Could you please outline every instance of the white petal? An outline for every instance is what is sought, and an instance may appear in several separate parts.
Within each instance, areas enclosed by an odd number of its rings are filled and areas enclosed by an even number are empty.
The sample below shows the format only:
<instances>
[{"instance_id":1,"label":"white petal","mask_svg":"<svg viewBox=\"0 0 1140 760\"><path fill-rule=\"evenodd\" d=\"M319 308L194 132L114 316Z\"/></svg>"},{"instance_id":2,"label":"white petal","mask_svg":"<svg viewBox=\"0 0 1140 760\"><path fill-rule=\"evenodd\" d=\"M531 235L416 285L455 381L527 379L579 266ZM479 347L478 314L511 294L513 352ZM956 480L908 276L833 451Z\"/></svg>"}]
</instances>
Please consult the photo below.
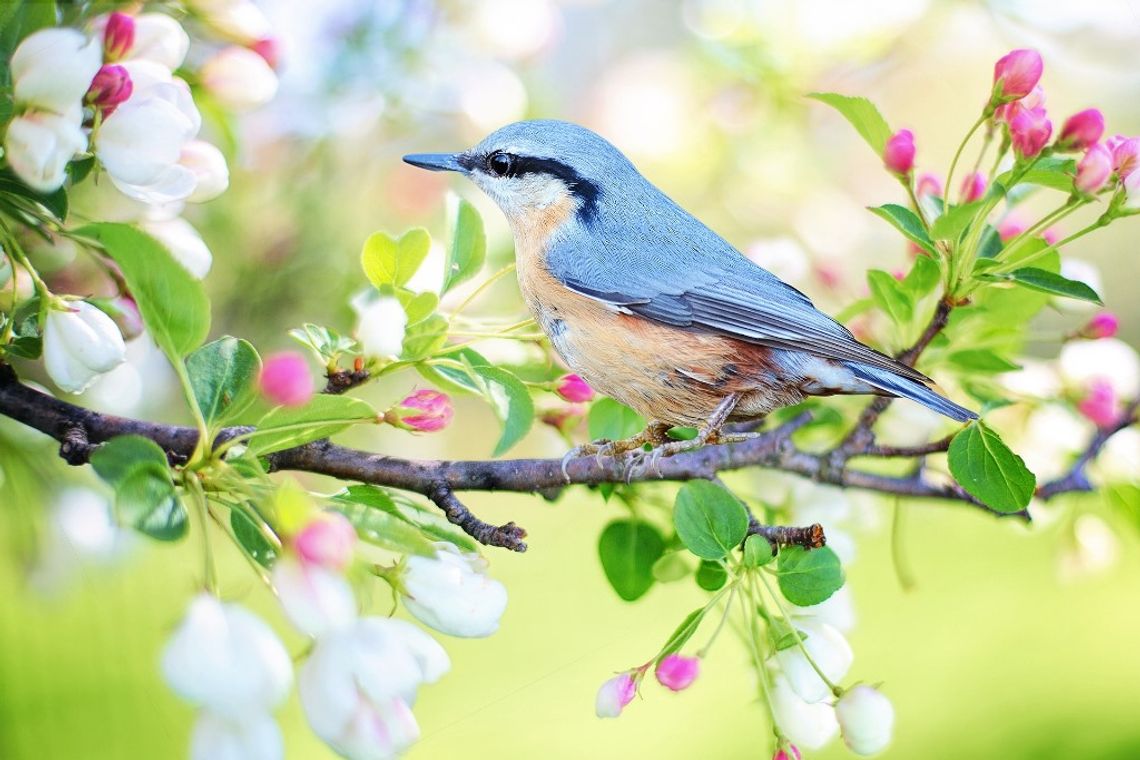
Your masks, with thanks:
<instances>
[{"instance_id":1,"label":"white petal","mask_svg":"<svg viewBox=\"0 0 1140 760\"><path fill-rule=\"evenodd\" d=\"M356 335L366 355L378 357L399 356L402 352L402 348L408 316L397 299L391 297L367 298L353 305L359 317Z\"/></svg>"},{"instance_id":2,"label":"white petal","mask_svg":"<svg viewBox=\"0 0 1140 760\"><path fill-rule=\"evenodd\" d=\"M13 119L8 126L5 141L6 158L14 171L24 182L37 191L45 193L58 189L66 179L66 167L72 158L87 147L87 139L78 122L66 117L44 112L29 112Z\"/></svg>"},{"instance_id":3,"label":"white petal","mask_svg":"<svg viewBox=\"0 0 1140 760\"><path fill-rule=\"evenodd\" d=\"M48 28L36 32L24 39L13 54L10 65L15 99L18 103L62 114L80 103L92 80L102 64L102 47L100 41L88 38L77 30L66 28Z\"/></svg>"},{"instance_id":4,"label":"white petal","mask_svg":"<svg viewBox=\"0 0 1140 760\"><path fill-rule=\"evenodd\" d=\"M224 156L220 150L212 144L199 140L194 140L184 145L179 161L180 165L192 171L196 179L196 186L188 201L198 203L207 201L217 197L227 189L229 184L229 170Z\"/></svg>"},{"instance_id":5,"label":"white petal","mask_svg":"<svg viewBox=\"0 0 1140 760\"><path fill-rule=\"evenodd\" d=\"M222 50L204 64L200 71L200 76L203 86L222 104L235 109L248 109L262 105L270 100L276 93L278 85L277 76L265 60L258 54L244 47L232 46Z\"/></svg>"},{"instance_id":6,"label":"white petal","mask_svg":"<svg viewBox=\"0 0 1140 760\"><path fill-rule=\"evenodd\" d=\"M434 558L415 556L409 558L403 579L404 603L409 612L422 622L441 632L460 637L485 637L496 631L507 603L507 591L501 583L474 569L472 560L452 550L440 550Z\"/></svg>"},{"instance_id":7,"label":"white petal","mask_svg":"<svg viewBox=\"0 0 1140 760\"><path fill-rule=\"evenodd\" d=\"M845 676L853 661L853 653L849 644L839 631L824 623L796 620L796 628L806 634L804 645L814 662L833 683L840 681ZM828 698L831 693L826 683L822 680L800 648L796 645L779 651L774 658L788 682L800 698L809 703L816 703Z\"/></svg>"},{"instance_id":8,"label":"white petal","mask_svg":"<svg viewBox=\"0 0 1140 760\"><path fill-rule=\"evenodd\" d=\"M832 740L840 730L834 708L823 702L811 704L805 702L796 694L782 675L776 674L773 678L771 693L771 704L776 722L783 734L802 749L819 749Z\"/></svg>"},{"instance_id":9,"label":"white petal","mask_svg":"<svg viewBox=\"0 0 1140 760\"><path fill-rule=\"evenodd\" d=\"M343 576L317 566L304 566L293 557L283 557L275 563L272 573L272 580L286 616L297 629L310 636L321 636L331 631L348 626L357 618L357 603L351 587Z\"/></svg>"},{"instance_id":10,"label":"white petal","mask_svg":"<svg viewBox=\"0 0 1140 760\"><path fill-rule=\"evenodd\" d=\"M208 711L203 711L199 716L192 731L190 755L191 760L278 760L284 757L284 742L279 727L273 718L267 714L248 716L239 722L234 722Z\"/></svg>"},{"instance_id":11,"label":"white petal","mask_svg":"<svg viewBox=\"0 0 1140 760\"><path fill-rule=\"evenodd\" d=\"M880 752L890 744L894 720L894 709L889 699L876 689L866 685L858 685L844 693L834 709L845 742L854 753L861 755L871 755Z\"/></svg>"},{"instance_id":12,"label":"white petal","mask_svg":"<svg viewBox=\"0 0 1140 760\"><path fill-rule=\"evenodd\" d=\"M177 21L167 15L155 13L146 13L135 16L135 36L134 43L128 55L131 59L151 61L172 70L177 69L183 62L188 51L190 42L189 36Z\"/></svg>"}]
</instances>

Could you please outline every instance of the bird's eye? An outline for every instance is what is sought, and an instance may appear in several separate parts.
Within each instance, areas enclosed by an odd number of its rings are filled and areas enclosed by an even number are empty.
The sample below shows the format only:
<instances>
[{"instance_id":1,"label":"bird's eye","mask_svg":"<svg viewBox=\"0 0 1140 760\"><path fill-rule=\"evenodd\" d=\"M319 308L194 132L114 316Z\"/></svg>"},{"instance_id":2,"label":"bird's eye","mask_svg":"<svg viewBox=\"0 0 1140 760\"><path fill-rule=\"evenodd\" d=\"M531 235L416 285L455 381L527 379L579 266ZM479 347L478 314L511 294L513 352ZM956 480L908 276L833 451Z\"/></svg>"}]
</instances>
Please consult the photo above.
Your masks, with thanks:
<instances>
[{"instance_id":1,"label":"bird's eye","mask_svg":"<svg viewBox=\"0 0 1140 760\"><path fill-rule=\"evenodd\" d=\"M496 152L487 157L487 169L493 174L501 177L511 175L514 165L514 157L508 153L500 152Z\"/></svg>"}]
</instances>

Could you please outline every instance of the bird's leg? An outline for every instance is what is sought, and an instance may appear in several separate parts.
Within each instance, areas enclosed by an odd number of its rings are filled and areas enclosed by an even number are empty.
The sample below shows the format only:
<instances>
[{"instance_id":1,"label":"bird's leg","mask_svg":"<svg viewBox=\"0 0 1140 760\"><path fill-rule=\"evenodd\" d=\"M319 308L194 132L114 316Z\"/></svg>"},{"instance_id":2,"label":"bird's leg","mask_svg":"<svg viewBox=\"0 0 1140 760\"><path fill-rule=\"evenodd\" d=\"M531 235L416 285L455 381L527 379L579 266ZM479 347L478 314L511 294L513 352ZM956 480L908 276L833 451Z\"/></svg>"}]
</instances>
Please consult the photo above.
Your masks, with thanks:
<instances>
[{"instance_id":1,"label":"bird's leg","mask_svg":"<svg viewBox=\"0 0 1140 760\"><path fill-rule=\"evenodd\" d=\"M717 406L704 425L700 427L696 436L688 440L669 441L657 446L648 452L637 452L627 471L627 480L631 479L635 469L651 467L659 473L659 463L662 458L693 450L709 444L739 442L754 437L756 433L723 433L722 429L740 399L740 394L734 393L725 397Z\"/></svg>"},{"instance_id":2,"label":"bird's leg","mask_svg":"<svg viewBox=\"0 0 1140 760\"><path fill-rule=\"evenodd\" d=\"M574 447L562 459L561 468L565 481L570 481L567 469L569 461L578 457L595 455L600 465L602 457L616 458L628 452L637 452L647 444L654 447L658 447L670 441L667 435L670 425L653 419L644 430L635 435L625 439L615 441L607 439L601 439Z\"/></svg>"}]
</instances>

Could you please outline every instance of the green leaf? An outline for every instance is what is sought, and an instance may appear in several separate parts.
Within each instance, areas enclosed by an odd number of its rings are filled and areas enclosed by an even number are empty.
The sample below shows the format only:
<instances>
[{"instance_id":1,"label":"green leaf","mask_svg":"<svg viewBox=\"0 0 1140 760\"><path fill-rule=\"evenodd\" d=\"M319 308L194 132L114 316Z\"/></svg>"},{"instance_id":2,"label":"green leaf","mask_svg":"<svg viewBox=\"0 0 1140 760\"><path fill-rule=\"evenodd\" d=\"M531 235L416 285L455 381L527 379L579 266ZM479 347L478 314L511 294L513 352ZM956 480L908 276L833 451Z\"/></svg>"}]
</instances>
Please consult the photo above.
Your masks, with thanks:
<instances>
[{"instance_id":1,"label":"green leaf","mask_svg":"<svg viewBox=\"0 0 1140 760\"><path fill-rule=\"evenodd\" d=\"M168 249L152 237L130 225L118 223L95 223L80 228L76 234L96 240L119 266L128 287L137 304L146 328L158 346L175 362L198 347L206 338L210 325L209 302L201 283L176 261Z\"/></svg>"},{"instance_id":2,"label":"green leaf","mask_svg":"<svg viewBox=\"0 0 1140 760\"><path fill-rule=\"evenodd\" d=\"M707 611L707 608L698 608L687 615L670 636L659 655L660 659L677 652L688 642L698 629Z\"/></svg>"},{"instance_id":3,"label":"green leaf","mask_svg":"<svg viewBox=\"0 0 1140 760\"><path fill-rule=\"evenodd\" d=\"M1027 506L1034 493L1036 480L1021 458L1006 446L997 433L981 422L974 422L955 435L948 452L949 468L954 478L970 494L988 506L1001 512L1015 512Z\"/></svg>"},{"instance_id":4,"label":"green leaf","mask_svg":"<svg viewBox=\"0 0 1140 760\"><path fill-rule=\"evenodd\" d=\"M359 348L356 340L325 327L310 323L304 323L302 327L289 330L288 335L302 345L310 349L325 363L334 362L341 354L358 352Z\"/></svg>"},{"instance_id":5,"label":"green leaf","mask_svg":"<svg viewBox=\"0 0 1140 760\"><path fill-rule=\"evenodd\" d=\"M810 550L797 546L788 546L780 550L777 563L777 580L782 593L793 604L805 607L822 603L843 585L845 578L839 559L832 549L826 547Z\"/></svg>"},{"instance_id":6,"label":"green leaf","mask_svg":"<svg viewBox=\"0 0 1140 760\"><path fill-rule=\"evenodd\" d=\"M402 554L415 554L423 556L434 556L437 550L419 529L400 517L379 509L369 507L359 503L353 503L338 500L336 510L342 513L354 526L363 540L394 552Z\"/></svg>"},{"instance_id":7,"label":"green leaf","mask_svg":"<svg viewBox=\"0 0 1140 760\"><path fill-rule=\"evenodd\" d=\"M472 376L471 367L480 366L490 366L490 364L482 355L470 348L465 348L448 355L449 358L438 358L426 363L419 363L415 365L418 372L431 383L447 391L454 393L465 393L477 395L482 394L482 385Z\"/></svg>"},{"instance_id":8,"label":"green leaf","mask_svg":"<svg viewBox=\"0 0 1140 760\"><path fill-rule=\"evenodd\" d=\"M868 270L867 279L874 299L879 308L890 317L897 325L907 325L913 320L914 304L910 296L899 281L891 274L881 270Z\"/></svg>"},{"instance_id":9,"label":"green leaf","mask_svg":"<svg viewBox=\"0 0 1140 760\"><path fill-rule=\"evenodd\" d=\"M1037 160L1029 171L1017 181L1018 186L1023 185L1036 185L1068 193L1073 192L1076 167L1076 162L1071 159L1056 157L1044 157ZM998 176L997 181L1003 185L1008 186L1013 177L1014 170L1011 169Z\"/></svg>"},{"instance_id":10,"label":"green leaf","mask_svg":"<svg viewBox=\"0 0 1140 760\"><path fill-rule=\"evenodd\" d=\"M631 409L608 397L600 397L591 406L587 416L588 433L591 439L623 440L637 434L645 428L645 420Z\"/></svg>"},{"instance_id":11,"label":"green leaf","mask_svg":"<svg viewBox=\"0 0 1140 760\"><path fill-rule=\"evenodd\" d=\"M761 567L771 562L776 556L772 545L766 537L753 534L746 537L744 544L744 564L751 567Z\"/></svg>"},{"instance_id":12,"label":"green leaf","mask_svg":"<svg viewBox=\"0 0 1140 760\"><path fill-rule=\"evenodd\" d=\"M32 201L45 209L60 222L65 221L68 213L69 203L66 190L61 187L49 193L41 193L29 187L10 170L6 168L0 171L0 193Z\"/></svg>"},{"instance_id":13,"label":"green leaf","mask_svg":"<svg viewBox=\"0 0 1140 760\"><path fill-rule=\"evenodd\" d=\"M248 448L254 455L261 456L330 436L356 423L376 421L377 413L369 404L357 398L346 396L318 394L304 407L276 407L263 416L257 424L254 436L249 439Z\"/></svg>"},{"instance_id":14,"label":"green leaf","mask_svg":"<svg viewBox=\"0 0 1140 760\"><path fill-rule=\"evenodd\" d=\"M408 324L415 324L428 318L437 309L439 302L439 298L434 292L424 292L415 294L405 290L399 290L396 295L406 314Z\"/></svg>"},{"instance_id":15,"label":"green leaf","mask_svg":"<svg viewBox=\"0 0 1140 760\"><path fill-rule=\"evenodd\" d=\"M678 492L674 507L674 521L678 536L689 550L702 559L717 560L726 556L744 540L748 527L748 518L745 509L733 495L719 485L707 481L699 480L686 483Z\"/></svg>"},{"instance_id":16,"label":"green leaf","mask_svg":"<svg viewBox=\"0 0 1140 760\"><path fill-rule=\"evenodd\" d=\"M937 255L936 250L920 219L908 208L895 204L886 204L879 207L868 207L872 213L889 222L908 239L932 255Z\"/></svg>"},{"instance_id":17,"label":"green leaf","mask_svg":"<svg viewBox=\"0 0 1140 760\"><path fill-rule=\"evenodd\" d=\"M654 583L653 565L665 552L665 542L659 531L649 523L630 520L620 520L609 523L600 535L598 549L602 566L607 579L618 595L625 601L633 601L644 595Z\"/></svg>"},{"instance_id":18,"label":"green leaf","mask_svg":"<svg viewBox=\"0 0 1140 760\"><path fill-rule=\"evenodd\" d=\"M405 360L413 361L423 358L432 354L446 342L449 323L447 319L439 314L433 314L418 323L408 325L403 342L401 355Z\"/></svg>"},{"instance_id":19,"label":"green leaf","mask_svg":"<svg viewBox=\"0 0 1140 760\"><path fill-rule=\"evenodd\" d=\"M261 368L261 360L253 346L246 341L227 336L202 346L187 357L186 365L197 404L211 430L215 430L241 413L253 401L255 381Z\"/></svg>"},{"instance_id":20,"label":"green leaf","mask_svg":"<svg viewBox=\"0 0 1140 760\"><path fill-rule=\"evenodd\" d=\"M115 437L97 448L91 457L91 464L100 477L115 489L116 514L121 522L159 540L174 540L183 536L187 529L187 518L185 510L178 498L171 478L166 455L160 447L149 439L133 435Z\"/></svg>"},{"instance_id":21,"label":"green leaf","mask_svg":"<svg viewBox=\"0 0 1140 760\"><path fill-rule=\"evenodd\" d=\"M937 260L920 254L915 260L911 270L902 282L902 289L915 300L922 298L934 290L941 278L941 270Z\"/></svg>"},{"instance_id":22,"label":"green leaf","mask_svg":"<svg viewBox=\"0 0 1140 760\"><path fill-rule=\"evenodd\" d=\"M451 242L448 252L443 289L444 294L457 285L475 276L483 266L486 254L486 238L482 219L473 206L466 200L460 199L457 205Z\"/></svg>"},{"instance_id":23,"label":"green leaf","mask_svg":"<svg viewBox=\"0 0 1140 760\"><path fill-rule=\"evenodd\" d=\"M347 487L332 497L334 501L349 504L355 504L385 512L415 527L429 538L450 543L467 552L475 552L479 550L479 546L472 538L450 523L433 507L423 507L409 500L397 503L388 492L378 486L357 484Z\"/></svg>"},{"instance_id":24,"label":"green leaf","mask_svg":"<svg viewBox=\"0 0 1140 760\"><path fill-rule=\"evenodd\" d=\"M653 576L658 582L669 583L678 581L693 573L693 569L687 552L680 550L667 552L656 561L652 569Z\"/></svg>"},{"instance_id":25,"label":"green leaf","mask_svg":"<svg viewBox=\"0 0 1140 760\"><path fill-rule=\"evenodd\" d=\"M983 205L982 201L975 202L954 206L937 218L931 226L930 234L933 239L957 242L970 223Z\"/></svg>"},{"instance_id":26,"label":"green leaf","mask_svg":"<svg viewBox=\"0 0 1140 760\"><path fill-rule=\"evenodd\" d=\"M471 368L474 376L480 384L481 392L490 404L502 426L502 431L492 455L497 458L521 440L532 427L535 415L533 402L526 386L510 372L502 368L487 366L475 366Z\"/></svg>"},{"instance_id":27,"label":"green leaf","mask_svg":"<svg viewBox=\"0 0 1140 760\"><path fill-rule=\"evenodd\" d=\"M985 349L966 349L951 353L948 358L950 362L960 368L976 372L989 373L994 373L1018 370L1020 366L991 350Z\"/></svg>"},{"instance_id":28,"label":"green leaf","mask_svg":"<svg viewBox=\"0 0 1140 760\"><path fill-rule=\"evenodd\" d=\"M262 567L269 568L278 557L278 549L266 539L253 522L240 508L231 508L230 517L230 523L235 537L243 550Z\"/></svg>"},{"instance_id":29,"label":"green leaf","mask_svg":"<svg viewBox=\"0 0 1140 760\"><path fill-rule=\"evenodd\" d=\"M1096 291L1086 284L1036 267L1024 267L1009 273L1006 278L1020 285L1037 291L1094 303L1100 305L1104 304Z\"/></svg>"},{"instance_id":30,"label":"green leaf","mask_svg":"<svg viewBox=\"0 0 1140 760\"><path fill-rule=\"evenodd\" d=\"M727 572L722 562L710 560L702 560L699 565L695 577L696 583L701 588L707 591L715 591L723 587L727 581Z\"/></svg>"},{"instance_id":31,"label":"green leaf","mask_svg":"<svg viewBox=\"0 0 1140 760\"><path fill-rule=\"evenodd\" d=\"M874 104L866 98L847 96L835 93L824 93L816 92L806 96L831 106L840 112L870 146L878 156L882 156L887 141L891 135L891 129Z\"/></svg>"},{"instance_id":32,"label":"green leaf","mask_svg":"<svg viewBox=\"0 0 1140 760\"><path fill-rule=\"evenodd\" d=\"M380 288L387 286L402 286L407 283L419 268L429 251L431 241L429 233L424 228L412 228L397 239L383 232L375 232L367 238L362 249L361 260L365 274L375 287Z\"/></svg>"}]
</instances>

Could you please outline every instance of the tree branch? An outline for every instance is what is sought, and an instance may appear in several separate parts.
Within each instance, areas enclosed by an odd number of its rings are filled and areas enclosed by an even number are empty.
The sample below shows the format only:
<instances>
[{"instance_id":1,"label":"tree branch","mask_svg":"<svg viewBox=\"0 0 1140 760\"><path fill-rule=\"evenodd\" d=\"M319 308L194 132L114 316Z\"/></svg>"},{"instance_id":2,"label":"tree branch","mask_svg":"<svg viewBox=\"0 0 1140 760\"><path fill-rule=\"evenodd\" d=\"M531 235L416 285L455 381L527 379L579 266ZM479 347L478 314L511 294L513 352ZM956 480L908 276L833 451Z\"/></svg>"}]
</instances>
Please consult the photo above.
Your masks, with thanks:
<instances>
[{"instance_id":1,"label":"tree branch","mask_svg":"<svg viewBox=\"0 0 1140 760\"><path fill-rule=\"evenodd\" d=\"M1127 404L1120 418L1111 426L1099 428L1084 451L1066 474L1053 480L1038 486L1035 495L1044 500L1048 500L1062 493L1071 492L1088 492L1093 490L1093 485L1087 480L1086 467L1099 453L1110 438L1117 433L1137 422L1140 409L1140 397Z\"/></svg>"}]
</instances>

